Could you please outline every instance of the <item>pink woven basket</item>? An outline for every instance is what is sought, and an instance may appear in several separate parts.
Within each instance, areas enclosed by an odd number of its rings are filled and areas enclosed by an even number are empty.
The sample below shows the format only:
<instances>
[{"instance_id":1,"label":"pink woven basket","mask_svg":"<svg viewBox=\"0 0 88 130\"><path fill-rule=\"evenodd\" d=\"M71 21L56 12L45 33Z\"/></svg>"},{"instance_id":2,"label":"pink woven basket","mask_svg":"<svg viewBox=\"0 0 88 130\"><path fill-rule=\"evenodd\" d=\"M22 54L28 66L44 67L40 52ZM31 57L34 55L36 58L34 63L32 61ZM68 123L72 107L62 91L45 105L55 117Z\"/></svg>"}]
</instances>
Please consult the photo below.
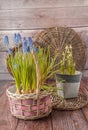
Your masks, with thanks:
<instances>
[{"instance_id":1,"label":"pink woven basket","mask_svg":"<svg viewBox=\"0 0 88 130\"><path fill-rule=\"evenodd\" d=\"M34 52L32 52L36 67L37 82L37 86L36 91L35 93L23 94L18 94L16 93L16 89L15 85L8 88L7 91L7 95L9 99L10 108L12 115L13 115L19 118L27 120L28 119L32 120L34 119L38 119L49 115L52 109L52 107L50 95L47 91L39 91L41 90L40 87L40 74L38 66L37 58Z\"/></svg>"},{"instance_id":2,"label":"pink woven basket","mask_svg":"<svg viewBox=\"0 0 88 130\"><path fill-rule=\"evenodd\" d=\"M17 117L18 118L26 120L28 119L32 120L41 118L47 116L51 113L52 109L51 101L50 96L50 94L45 92L41 92L40 97L39 95L39 99L36 98L36 94L35 93L31 94L17 94L15 93L16 89L15 86L12 86L8 88L7 91L7 95L9 99L10 108L12 115Z\"/></svg>"}]
</instances>

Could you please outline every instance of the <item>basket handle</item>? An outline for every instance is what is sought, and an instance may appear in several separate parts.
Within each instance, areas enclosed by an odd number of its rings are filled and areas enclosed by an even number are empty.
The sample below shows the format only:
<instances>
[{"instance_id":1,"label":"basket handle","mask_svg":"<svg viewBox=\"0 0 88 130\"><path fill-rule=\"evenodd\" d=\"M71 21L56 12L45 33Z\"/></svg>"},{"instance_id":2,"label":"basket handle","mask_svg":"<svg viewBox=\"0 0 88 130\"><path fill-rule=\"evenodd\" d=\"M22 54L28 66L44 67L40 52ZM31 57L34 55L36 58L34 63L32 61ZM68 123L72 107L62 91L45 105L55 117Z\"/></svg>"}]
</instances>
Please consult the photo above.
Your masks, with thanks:
<instances>
[{"instance_id":1,"label":"basket handle","mask_svg":"<svg viewBox=\"0 0 88 130\"><path fill-rule=\"evenodd\" d=\"M38 64L38 60L34 51L32 51L32 53L36 67L36 71L37 81L37 90L36 88L37 100L39 98L40 88L40 73Z\"/></svg>"}]
</instances>

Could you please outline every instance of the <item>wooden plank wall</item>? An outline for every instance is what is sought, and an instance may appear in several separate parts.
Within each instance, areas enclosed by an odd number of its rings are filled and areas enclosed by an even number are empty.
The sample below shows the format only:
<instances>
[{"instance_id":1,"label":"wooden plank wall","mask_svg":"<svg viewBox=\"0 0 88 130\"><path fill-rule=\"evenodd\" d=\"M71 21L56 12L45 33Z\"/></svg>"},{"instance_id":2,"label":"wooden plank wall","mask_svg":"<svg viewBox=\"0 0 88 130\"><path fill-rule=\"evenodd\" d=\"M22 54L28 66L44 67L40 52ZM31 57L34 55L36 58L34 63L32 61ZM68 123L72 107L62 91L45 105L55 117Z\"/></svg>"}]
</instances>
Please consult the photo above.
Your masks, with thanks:
<instances>
[{"instance_id":1,"label":"wooden plank wall","mask_svg":"<svg viewBox=\"0 0 88 130\"><path fill-rule=\"evenodd\" d=\"M88 49L88 0L0 0L0 80L7 79L5 80L11 79L11 78L7 71L5 63L6 53L6 48L3 47L3 39L4 35L8 34L10 38L10 42L12 40L11 38L14 33L15 32L19 32L23 35L21 36L32 36L34 40L35 39L39 32L44 29L48 27L55 26L68 26L74 28L79 34L82 38L86 45L86 49L87 47ZM83 75L86 77L88 77L88 58L87 56L86 60L85 69L84 67ZM88 55L87 48L86 50L86 54Z\"/></svg>"}]
</instances>

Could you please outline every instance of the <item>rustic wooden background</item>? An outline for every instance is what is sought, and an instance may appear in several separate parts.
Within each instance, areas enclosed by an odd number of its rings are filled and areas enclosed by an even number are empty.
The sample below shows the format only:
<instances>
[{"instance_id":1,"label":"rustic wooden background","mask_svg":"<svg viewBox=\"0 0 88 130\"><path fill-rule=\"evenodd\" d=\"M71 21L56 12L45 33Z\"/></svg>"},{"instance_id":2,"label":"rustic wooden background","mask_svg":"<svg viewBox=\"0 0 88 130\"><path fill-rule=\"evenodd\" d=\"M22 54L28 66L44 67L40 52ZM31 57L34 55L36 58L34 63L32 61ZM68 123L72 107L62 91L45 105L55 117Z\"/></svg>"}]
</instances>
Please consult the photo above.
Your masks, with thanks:
<instances>
[{"instance_id":1,"label":"rustic wooden background","mask_svg":"<svg viewBox=\"0 0 88 130\"><path fill-rule=\"evenodd\" d=\"M86 62L83 73L83 76L88 77L88 50L87 52L88 44L88 4L88 0L0 0L0 80L10 80L11 78L7 71L5 63L6 53L6 48L3 47L3 39L4 35L9 35L10 39L10 41L12 40L11 38L14 33L15 32L19 32L23 35L21 36L32 36L34 40L35 38L41 30L42 30L48 27L55 26L68 26L74 28L79 34L82 38L86 45L86 53L87 57L86 58Z\"/></svg>"}]
</instances>

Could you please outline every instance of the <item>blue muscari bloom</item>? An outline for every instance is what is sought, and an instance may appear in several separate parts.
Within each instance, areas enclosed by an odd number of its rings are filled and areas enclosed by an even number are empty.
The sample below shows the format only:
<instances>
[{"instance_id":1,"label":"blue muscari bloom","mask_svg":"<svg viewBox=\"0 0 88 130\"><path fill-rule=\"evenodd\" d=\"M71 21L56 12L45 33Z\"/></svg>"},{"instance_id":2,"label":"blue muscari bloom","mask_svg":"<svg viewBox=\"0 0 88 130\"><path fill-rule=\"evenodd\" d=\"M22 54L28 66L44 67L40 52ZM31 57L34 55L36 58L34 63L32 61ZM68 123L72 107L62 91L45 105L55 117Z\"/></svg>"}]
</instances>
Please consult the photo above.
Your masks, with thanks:
<instances>
[{"instance_id":1,"label":"blue muscari bloom","mask_svg":"<svg viewBox=\"0 0 88 130\"><path fill-rule=\"evenodd\" d=\"M13 37L13 41L16 42L16 32Z\"/></svg>"},{"instance_id":2,"label":"blue muscari bloom","mask_svg":"<svg viewBox=\"0 0 88 130\"><path fill-rule=\"evenodd\" d=\"M13 52L11 48L9 48L8 51L9 54L12 54Z\"/></svg>"},{"instance_id":3,"label":"blue muscari bloom","mask_svg":"<svg viewBox=\"0 0 88 130\"><path fill-rule=\"evenodd\" d=\"M8 36L5 36L4 39L4 46L6 46L10 43L9 42Z\"/></svg>"},{"instance_id":4,"label":"blue muscari bloom","mask_svg":"<svg viewBox=\"0 0 88 130\"><path fill-rule=\"evenodd\" d=\"M28 44L27 45L30 49L31 52L32 50L37 53L38 52L38 48L35 47L33 41L31 37L28 37Z\"/></svg>"},{"instance_id":5,"label":"blue muscari bloom","mask_svg":"<svg viewBox=\"0 0 88 130\"><path fill-rule=\"evenodd\" d=\"M28 37L28 41L27 45L30 47L32 44L33 46L33 41L31 37Z\"/></svg>"},{"instance_id":6,"label":"blue muscari bloom","mask_svg":"<svg viewBox=\"0 0 88 130\"><path fill-rule=\"evenodd\" d=\"M20 33L18 33L17 36L17 38L20 44L22 41L22 39Z\"/></svg>"},{"instance_id":7,"label":"blue muscari bloom","mask_svg":"<svg viewBox=\"0 0 88 130\"><path fill-rule=\"evenodd\" d=\"M18 34L15 33L13 39L13 40L15 43L17 47L21 41L21 36L18 32Z\"/></svg>"},{"instance_id":8,"label":"blue muscari bloom","mask_svg":"<svg viewBox=\"0 0 88 130\"><path fill-rule=\"evenodd\" d=\"M30 48L31 47L27 46L27 52L30 52Z\"/></svg>"},{"instance_id":9,"label":"blue muscari bloom","mask_svg":"<svg viewBox=\"0 0 88 130\"><path fill-rule=\"evenodd\" d=\"M23 53L27 53L27 42L25 37L23 38L22 47L22 51Z\"/></svg>"},{"instance_id":10,"label":"blue muscari bloom","mask_svg":"<svg viewBox=\"0 0 88 130\"><path fill-rule=\"evenodd\" d=\"M28 37L27 48L27 52L30 52L30 48L33 44L33 41L31 37Z\"/></svg>"},{"instance_id":11,"label":"blue muscari bloom","mask_svg":"<svg viewBox=\"0 0 88 130\"><path fill-rule=\"evenodd\" d=\"M18 45L18 41L19 43L17 36L17 34L15 32L13 39L13 40L16 45L17 47Z\"/></svg>"}]
</instances>

